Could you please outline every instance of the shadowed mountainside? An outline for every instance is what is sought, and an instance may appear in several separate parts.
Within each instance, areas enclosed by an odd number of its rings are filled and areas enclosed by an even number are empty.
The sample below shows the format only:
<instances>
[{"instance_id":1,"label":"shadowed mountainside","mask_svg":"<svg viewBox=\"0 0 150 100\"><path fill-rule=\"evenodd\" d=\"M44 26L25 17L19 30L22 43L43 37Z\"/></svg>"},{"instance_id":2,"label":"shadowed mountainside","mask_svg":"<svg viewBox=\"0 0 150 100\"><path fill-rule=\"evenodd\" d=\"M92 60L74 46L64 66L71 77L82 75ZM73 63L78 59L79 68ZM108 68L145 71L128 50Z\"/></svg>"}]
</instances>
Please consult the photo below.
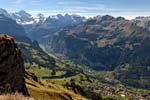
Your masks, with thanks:
<instances>
[{"instance_id":1,"label":"shadowed mountainside","mask_svg":"<svg viewBox=\"0 0 150 100\"><path fill-rule=\"evenodd\" d=\"M48 52L53 52L57 54L63 55L65 58L70 59L80 64L83 64L88 66L93 69L98 70L115 70L114 74L115 78L120 80L124 83L132 86L146 88L150 88L149 68L150 64L149 62L150 58L149 48L150 46L149 41L150 43L150 32L146 29L139 27L134 23L121 17L115 18L111 16L108 15L104 16L97 16L93 18L87 20L86 22L75 27L66 29L56 33L52 36L48 37L45 37L42 42Z\"/></svg>"}]
</instances>

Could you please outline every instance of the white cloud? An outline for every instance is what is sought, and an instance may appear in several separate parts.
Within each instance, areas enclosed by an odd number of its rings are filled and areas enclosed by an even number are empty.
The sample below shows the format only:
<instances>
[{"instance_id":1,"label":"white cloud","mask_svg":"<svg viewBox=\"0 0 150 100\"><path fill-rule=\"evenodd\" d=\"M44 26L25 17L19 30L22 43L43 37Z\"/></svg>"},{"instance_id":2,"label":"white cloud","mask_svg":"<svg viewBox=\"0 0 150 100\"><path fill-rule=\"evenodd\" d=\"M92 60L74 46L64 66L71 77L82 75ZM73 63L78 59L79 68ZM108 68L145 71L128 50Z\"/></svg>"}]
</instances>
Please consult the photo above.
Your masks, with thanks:
<instances>
[{"instance_id":1,"label":"white cloud","mask_svg":"<svg viewBox=\"0 0 150 100\"><path fill-rule=\"evenodd\" d=\"M73 14L85 16L83 15L85 14L77 10L72 10L66 9L68 10L32 10L27 12L31 13L34 17L35 16L39 13L42 13L46 16L54 15L61 14L63 15L67 13L69 14Z\"/></svg>"},{"instance_id":2,"label":"white cloud","mask_svg":"<svg viewBox=\"0 0 150 100\"><path fill-rule=\"evenodd\" d=\"M84 4L84 2L80 1L58 1L58 3L56 4L63 5L68 5L72 4L75 5Z\"/></svg>"},{"instance_id":3,"label":"white cloud","mask_svg":"<svg viewBox=\"0 0 150 100\"><path fill-rule=\"evenodd\" d=\"M128 19L134 19L135 17L142 16L150 16L150 12L144 11L143 12L139 11L123 11L125 12L121 11L123 12L118 12L114 13L116 12L112 13L114 12L110 13L110 14L114 16L120 16L124 17Z\"/></svg>"},{"instance_id":4,"label":"white cloud","mask_svg":"<svg viewBox=\"0 0 150 100\"><path fill-rule=\"evenodd\" d=\"M126 18L127 19L133 19L138 16L150 16L150 12L142 12L138 11L140 12L136 11L138 12L132 11L125 11L111 12L107 13L109 12L97 13L98 12L93 13L86 11L88 12L83 11L79 11L78 9L71 10L67 9L68 10L33 10L28 12L34 15L34 16L38 14L38 13L42 13L46 16L55 15L59 14L63 14L63 15L67 13L70 14L75 14L87 17L89 17L87 18L99 15L108 15L106 14L111 15L115 17L121 16Z\"/></svg>"},{"instance_id":5,"label":"white cloud","mask_svg":"<svg viewBox=\"0 0 150 100\"><path fill-rule=\"evenodd\" d=\"M30 11L29 11L31 14L36 15L38 13L42 13L47 16L51 15L62 14L68 13L69 14L78 14L83 16L90 17L98 15L111 15L116 17L120 16L124 17L128 19L132 19L138 16L149 16L150 14L150 12L148 11L140 11L137 9L133 10L135 9L117 9L114 7L110 7L109 5L99 4L87 4L89 5L82 4L80 4L84 2L76 1L70 1L65 2L64 0L60 0L60 2L58 2L59 6L63 6L62 7L58 7L50 8L52 7L46 9L46 8L42 10L36 10L38 9ZM43 1L41 0L33 0L34 3L40 4L40 1ZM70 4L74 4L73 6Z\"/></svg>"},{"instance_id":6,"label":"white cloud","mask_svg":"<svg viewBox=\"0 0 150 100\"><path fill-rule=\"evenodd\" d=\"M39 0L31 0L30 4L33 5L40 5L45 1Z\"/></svg>"},{"instance_id":7,"label":"white cloud","mask_svg":"<svg viewBox=\"0 0 150 100\"><path fill-rule=\"evenodd\" d=\"M78 6L74 8L76 9L83 10L88 11L86 10L91 10L95 11L99 10L100 12L100 10L107 11L118 11L118 9L111 8L106 6L102 4L98 4L100 5L88 6Z\"/></svg>"},{"instance_id":8,"label":"white cloud","mask_svg":"<svg viewBox=\"0 0 150 100\"><path fill-rule=\"evenodd\" d=\"M16 0L10 3L16 4L20 4L24 2L24 0Z\"/></svg>"}]
</instances>

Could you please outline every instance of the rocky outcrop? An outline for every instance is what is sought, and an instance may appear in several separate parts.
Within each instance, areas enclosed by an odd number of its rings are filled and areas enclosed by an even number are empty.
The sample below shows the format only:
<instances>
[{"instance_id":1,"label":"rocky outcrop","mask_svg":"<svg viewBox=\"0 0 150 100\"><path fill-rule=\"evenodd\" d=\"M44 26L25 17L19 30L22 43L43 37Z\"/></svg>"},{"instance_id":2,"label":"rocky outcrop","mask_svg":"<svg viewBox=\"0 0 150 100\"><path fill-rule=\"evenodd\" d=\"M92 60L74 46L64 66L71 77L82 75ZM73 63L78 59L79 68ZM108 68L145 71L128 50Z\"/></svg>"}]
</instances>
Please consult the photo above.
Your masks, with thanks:
<instances>
[{"instance_id":1,"label":"rocky outcrop","mask_svg":"<svg viewBox=\"0 0 150 100\"><path fill-rule=\"evenodd\" d=\"M24 95L28 95L28 93L25 85L24 76L25 72L23 60L21 55L21 51L19 50L12 37L8 36L9 35L4 35L0 34L0 94L16 92L20 92L24 94Z\"/></svg>"}]
</instances>

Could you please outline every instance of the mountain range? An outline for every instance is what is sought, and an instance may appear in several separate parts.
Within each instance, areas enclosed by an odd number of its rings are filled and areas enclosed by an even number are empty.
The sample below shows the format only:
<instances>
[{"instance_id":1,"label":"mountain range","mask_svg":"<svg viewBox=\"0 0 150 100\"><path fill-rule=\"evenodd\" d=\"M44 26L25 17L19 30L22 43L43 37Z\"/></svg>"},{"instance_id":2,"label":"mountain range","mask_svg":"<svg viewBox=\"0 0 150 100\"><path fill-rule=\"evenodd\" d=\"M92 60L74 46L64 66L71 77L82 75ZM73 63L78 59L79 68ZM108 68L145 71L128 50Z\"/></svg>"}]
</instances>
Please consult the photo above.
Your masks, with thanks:
<instances>
[{"instance_id":1,"label":"mountain range","mask_svg":"<svg viewBox=\"0 0 150 100\"><path fill-rule=\"evenodd\" d=\"M8 13L5 9L0 9L0 33L10 35L15 38L16 43L22 52L22 54L24 61L24 65L26 70L35 74L37 76L31 75L34 80L29 80L28 85L37 87L43 85L49 88L52 86L48 86L42 83L38 83L36 76L40 79L45 80L48 82L61 85L72 91L71 94L75 95L74 93L81 95L86 98L96 100L109 97L105 100L109 100L121 98L125 98L125 100L143 98L149 100L150 96L150 91L147 89L150 89L150 61L150 33L149 26L150 17L138 17L132 20L128 20L122 17L115 17L108 15L101 16L99 15L94 17L88 18L83 17L78 15L71 15L67 14L63 15L60 14L52 16L45 17L43 14L39 14L33 17L32 15L24 11L23 10L15 13ZM31 92L35 97L38 97L36 93L35 89L35 90ZM67 98L72 98L67 94L63 94ZM58 94L58 98L63 96ZM44 91L47 91L46 88L44 87ZM61 90L66 91L64 88ZM42 94L45 95L45 92ZM36 83L36 85L32 84Z\"/></svg>"},{"instance_id":2,"label":"mountain range","mask_svg":"<svg viewBox=\"0 0 150 100\"><path fill-rule=\"evenodd\" d=\"M76 62L77 63L86 65L95 70L105 70L114 71L114 77L119 80L128 85L145 88L149 88L149 83L150 81L148 77L150 76L149 73L149 69L148 69L150 64L148 61L150 60L149 55L150 55L149 50L150 31L145 28L140 27L136 24L129 20L127 20L121 17L114 18L114 17L107 15L105 16L97 16L93 18L89 19L85 22L74 27L66 29L63 30L55 33L55 34L48 37L45 37L41 43L46 46L47 51L56 53L57 54L63 56L68 59L70 59Z\"/></svg>"},{"instance_id":3,"label":"mountain range","mask_svg":"<svg viewBox=\"0 0 150 100\"><path fill-rule=\"evenodd\" d=\"M74 26L74 25L79 24L86 20L86 18L78 15L73 15L65 14L64 16L60 14L56 15L54 15L46 17L42 14L37 14L37 16L33 16L25 11L23 10L22 10L18 12L13 13L9 13L4 9L1 8L0 10L0 14L4 14L3 15L16 21L16 22L24 27L26 32L28 36L34 39L40 39L38 38L44 35L48 35L47 34L56 32L57 31L62 29L62 28ZM35 32L36 34L36 35L34 34Z\"/></svg>"}]
</instances>

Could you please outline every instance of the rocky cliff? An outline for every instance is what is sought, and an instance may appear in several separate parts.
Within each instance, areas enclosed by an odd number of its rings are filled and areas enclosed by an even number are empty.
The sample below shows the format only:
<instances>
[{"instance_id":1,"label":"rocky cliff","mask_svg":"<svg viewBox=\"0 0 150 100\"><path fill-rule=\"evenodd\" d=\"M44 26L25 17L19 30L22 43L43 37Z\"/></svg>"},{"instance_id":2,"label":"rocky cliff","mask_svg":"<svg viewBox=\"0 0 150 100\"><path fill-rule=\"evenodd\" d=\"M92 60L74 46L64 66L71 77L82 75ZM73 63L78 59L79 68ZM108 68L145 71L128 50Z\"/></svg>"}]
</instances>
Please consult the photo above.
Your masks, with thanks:
<instances>
[{"instance_id":1,"label":"rocky cliff","mask_svg":"<svg viewBox=\"0 0 150 100\"><path fill-rule=\"evenodd\" d=\"M28 93L25 85L24 76L25 71L23 61L21 54L21 52L18 48L13 39L13 38L7 35L4 35L0 34L0 93L2 94L6 93L19 92L23 93L24 95L28 95Z\"/></svg>"}]
</instances>

